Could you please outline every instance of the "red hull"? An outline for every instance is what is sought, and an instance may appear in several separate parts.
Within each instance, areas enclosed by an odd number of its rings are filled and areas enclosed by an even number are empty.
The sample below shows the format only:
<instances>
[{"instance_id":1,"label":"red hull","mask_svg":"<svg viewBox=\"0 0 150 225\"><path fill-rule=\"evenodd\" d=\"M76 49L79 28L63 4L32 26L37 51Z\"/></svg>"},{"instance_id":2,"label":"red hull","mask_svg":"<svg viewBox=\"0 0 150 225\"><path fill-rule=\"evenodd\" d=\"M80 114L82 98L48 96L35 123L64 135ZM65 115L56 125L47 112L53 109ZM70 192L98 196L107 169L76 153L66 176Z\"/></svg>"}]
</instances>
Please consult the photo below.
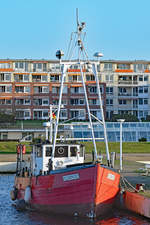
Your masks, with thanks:
<instances>
[{"instance_id":1,"label":"red hull","mask_svg":"<svg viewBox=\"0 0 150 225\"><path fill-rule=\"evenodd\" d=\"M118 192L119 188L120 175L113 171L100 165L101 164L96 164L78 168L76 170L75 166L71 171L58 172L53 174L29 178L24 178L16 177L16 181L15 183L18 190L17 199L24 199L24 195L26 186L31 185L31 198L30 202L31 206L39 210L56 213L61 213L70 215L74 215L92 217L96 217L103 214L111 207Z\"/></svg>"}]
</instances>

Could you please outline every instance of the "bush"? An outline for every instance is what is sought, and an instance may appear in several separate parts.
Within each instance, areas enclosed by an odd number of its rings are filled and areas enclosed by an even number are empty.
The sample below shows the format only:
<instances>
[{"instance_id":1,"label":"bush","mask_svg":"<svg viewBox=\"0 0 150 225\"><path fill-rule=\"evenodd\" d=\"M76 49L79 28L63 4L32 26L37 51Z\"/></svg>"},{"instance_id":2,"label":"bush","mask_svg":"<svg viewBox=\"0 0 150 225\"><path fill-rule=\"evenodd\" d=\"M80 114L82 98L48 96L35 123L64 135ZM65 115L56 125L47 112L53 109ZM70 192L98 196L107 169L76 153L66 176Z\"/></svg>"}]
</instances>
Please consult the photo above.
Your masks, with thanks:
<instances>
[{"instance_id":1,"label":"bush","mask_svg":"<svg viewBox=\"0 0 150 225\"><path fill-rule=\"evenodd\" d=\"M129 114L119 115L121 114L113 114L111 119L109 120L112 122L117 122L118 119L125 119L125 122L139 122L138 118L136 116Z\"/></svg>"},{"instance_id":2,"label":"bush","mask_svg":"<svg viewBox=\"0 0 150 225\"><path fill-rule=\"evenodd\" d=\"M147 139L143 137L139 139L139 142L147 142Z\"/></svg>"}]
</instances>

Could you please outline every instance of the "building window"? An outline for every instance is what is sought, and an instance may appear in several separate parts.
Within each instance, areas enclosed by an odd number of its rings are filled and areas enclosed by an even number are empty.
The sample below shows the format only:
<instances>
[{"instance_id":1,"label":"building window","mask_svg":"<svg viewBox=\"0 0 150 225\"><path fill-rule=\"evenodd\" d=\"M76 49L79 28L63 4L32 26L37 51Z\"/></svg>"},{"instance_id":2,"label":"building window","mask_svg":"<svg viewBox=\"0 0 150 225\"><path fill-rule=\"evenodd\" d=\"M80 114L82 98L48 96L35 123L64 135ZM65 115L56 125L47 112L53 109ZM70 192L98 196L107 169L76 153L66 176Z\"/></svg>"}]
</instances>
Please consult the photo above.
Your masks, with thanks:
<instances>
[{"instance_id":1,"label":"building window","mask_svg":"<svg viewBox=\"0 0 150 225\"><path fill-rule=\"evenodd\" d=\"M111 74L110 76L108 73L105 77L106 82L113 82L113 75Z\"/></svg>"},{"instance_id":2,"label":"building window","mask_svg":"<svg viewBox=\"0 0 150 225\"><path fill-rule=\"evenodd\" d=\"M31 103L30 99L16 99L15 102L16 105L30 105Z\"/></svg>"},{"instance_id":3,"label":"building window","mask_svg":"<svg viewBox=\"0 0 150 225\"><path fill-rule=\"evenodd\" d=\"M33 99L33 104L38 106L42 105L40 106L48 106L49 104L49 99Z\"/></svg>"},{"instance_id":4,"label":"building window","mask_svg":"<svg viewBox=\"0 0 150 225\"><path fill-rule=\"evenodd\" d=\"M95 116L96 118L97 116L97 111L95 110L91 110L91 114Z\"/></svg>"},{"instance_id":5,"label":"building window","mask_svg":"<svg viewBox=\"0 0 150 225\"><path fill-rule=\"evenodd\" d=\"M97 87L95 86L90 86L92 87L88 87L89 93L97 93Z\"/></svg>"},{"instance_id":6,"label":"building window","mask_svg":"<svg viewBox=\"0 0 150 225\"><path fill-rule=\"evenodd\" d=\"M66 109L62 109L60 112L60 119L66 119L67 117L67 110Z\"/></svg>"},{"instance_id":7,"label":"building window","mask_svg":"<svg viewBox=\"0 0 150 225\"><path fill-rule=\"evenodd\" d=\"M113 94L113 87L106 87L106 94Z\"/></svg>"},{"instance_id":8,"label":"building window","mask_svg":"<svg viewBox=\"0 0 150 225\"><path fill-rule=\"evenodd\" d=\"M61 65L59 64L51 64L51 71L55 72L57 72L55 71L60 72L61 68Z\"/></svg>"},{"instance_id":9,"label":"building window","mask_svg":"<svg viewBox=\"0 0 150 225\"><path fill-rule=\"evenodd\" d=\"M85 110L84 109L82 110L71 110L70 112L71 118L78 119L76 120L81 119L85 119Z\"/></svg>"},{"instance_id":10,"label":"building window","mask_svg":"<svg viewBox=\"0 0 150 225\"><path fill-rule=\"evenodd\" d=\"M119 100L119 104L122 105L126 105L127 103L127 101L125 100Z\"/></svg>"},{"instance_id":11,"label":"building window","mask_svg":"<svg viewBox=\"0 0 150 225\"><path fill-rule=\"evenodd\" d=\"M134 71L137 72L144 72L147 68L148 70L148 64L134 64Z\"/></svg>"},{"instance_id":12,"label":"building window","mask_svg":"<svg viewBox=\"0 0 150 225\"><path fill-rule=\"evenodd\" d=\"M123 88L119 87L118 89L119 93L126 93L127 92L126 88Z\"/></svg>"},{"instance_id":13,"label":"building window","mask_svg":"<svg viewBox=\"0 0 150 225\"><path fill-rule=\"evenodd\" d=\"M48 118L49 115L48 110L46 111L47 110L43 110L43 118Z\"/></svg>"},{"instance_id":14,"label":"building window","mask_svg":"<svg viewBox=\"0 0 150 225\"><path fill-rule=\"evenodd\" d=\"M0 105L11 105L12 104L12 100L10 99L0 99Z\"/></svg>"},{"instance_id":15,"label":"building window","mask_svg":"<svg viewBox=\"0 0 150 225\"><path fill-rule=\"evenodd\" d=\"M34 89L34 93L49 93L49 87L47 86L35 86Z\"/></svg>"},{"instance_id":16,"label":"building window","mask_svg":"<svg viewBox=\"0 0 150 225\"><path fill-rule=\"evenodd\" d=\"M139 93L148 93L148 87L144 86L146 87L141 86L140 88L139 86Z\"/></svg>"},{"instance_id":17,"label":"building window","mask_svg":"<svg viewBox=\"0 0 150 225\"><path fill-rule=\"evenodd\" d=\"M117 64L117 69L125 70L129 70L130 68L130 64Z\"/></svg>"},{"instance_id":18,"label":"building window","mask_svg":"<svg viewBox=\"0 0 150 225\"><path fill-rule=\"evenodd\" d=\"M148 98L143 98L145 99L141 98L139 100L139 105L147 105L148 103Z\"/></svg>"},{"instance_id":19,"label":"building window","mask_svg":"<svg viewBox=\"0 0 150 225\"><path fill-rule=\"evenodd\" d=\"M25 64L23 63L25 62L15 62L15 68L18 69L23 69Z\"/></svg>"},{"instance_id":20,"label":"building window","mask_svg":"<svg viewBox=\"0 0 150 225\"><path fill-rule=\"evenodd\" d=\"M1 81L7 82L11 81L11 74L7 73L0 73L0 81L3 82Z\"/></svg>"},{"instance_id":21,"label":"building window","mask_svg":"<svg viewBox=\"0 0 150 225\"><path fill-rule=\"evenodd\" d=\"M49 105L49 99L42 99L42 105Z\"/></svg>"},{"instance_id":22,"label":"building window","mask_svg":"<svg viewBox=\"0 0 150 225\"><path fill-rule=\"evenodd\" d=\"M59 77L61 76L57 75L51 75L50 78L51 81L55 82L59 82Z\"/></svg>"},{"instance_id":23,"label":"building window","mask_svg":"<svg viewBox=\"0 0 150 225\"><path fill-rule=\"evenodd\" d=\"M104 63L104 70L109 71L113 70L112 69L112 63Z\"/></svg>"},{"instance_id":24,"label":"building window","mask_svg":"<svg viewBox=\"0 0 150 225\"><path fill-rule=\"evenodd\" d=\"M0 133L0 140L8 140L8 133L4 132L5 133Z\"/></svg>"},{"instance_id":25,"label":"building window","mask_svg":"<svg viewBox=\"0 0 150 225\"><path fill-rule=\"evenodd\" d=\"M113 105L113 99L106 99L106 105Z\"/></svg>"},{"instance_id":26,"label":"building window","mask_svg":"<svg viewBox=\"0 0 150 225\"><path fill-rule=\"evenodd\" d=\"M48 78L47 75L42 75L42 80L40 81L44 82L47 82Z\"/></svg>"},{"instance_id":27,"label":"building window","mask_svg":"<svg viewBox=\"0 0 150 225\"><path fill-rule=\"evenodd\" d=\"M143 76L141 75L139 76L139 80L140 82L144 81L148 81L148 76L146 75Z\"/></svg>"},{"instance_id":28,"label":"building window","mask_svg":"<svg viewBox=\"0 0 150 225\"><path fill-rule=\"evenodd\" d=\"M41 75L32 75L32 81L35 82L41 82Z\"/></svg>"},{"instance_id":29,"label":"building window","mask_svg":"<svg viewBox=\"0 0 150 225\"><path fill-rule=\"evenodd\" d=\"M70 99L70 104L73 105L84 105L84 99Z\"/></svg>"},{"instance_id":30,"label":"building window","mask_svg":"<svg viewBox=\"0 0 150 225\"><path fill-rule=\"evenodd\" d=\"M16 113L16 118L19 119L30 119L30 110L17 110Z\"/></svg>"},{"instance_id":31,"label":"building window","mask_svg":"<svg viewBox=\"0 0 150 225\"><path fill-rule=\"evenodd\" d=\"M11 64L9 63L0 63L0 68L3 69L7 69L11 68Z\"/></svg>"},{"instance_id":32,"label":"building window","mask_svg":"<svg viewBox=\"0 0 150 225\"><path fill-rule=\"evenodd\" d=\"M84 105L85 104L84 99L79 99L79 105Z\"/></svg>"},{"instance_id":33,"label":"building window","mask_svg":"<svg viewBox=\"0 0 150 225\"><path fill-rule=\"evenodd\" d=\"M18 93L30 93L30 87L28 86L16 86L15 88L15 92Z\"/></svg>"},{"instance_id":34,"label":"building window","mask_svg":"<svg viewBox=\"0 0 150 225\"><path fill-rule=\"evenodd\" d=\"M70 104L73 105L78 105L78 99L70 99Z\"/></svg>"},{"instance_id":35,"label":"building window","mask_svg":"<svg viewBox=\"0 0 150 225\"><path fill-rule=\"evenodd\" d=\"M93 75L86 75L86 81L95 81L95 76Z\"/></svg>"},{"instance_id":36,"label":"building window","mask_svg":"<svg viewBox=\"0 0 150 225\"><path fill-rule=\"evenodd\" d=\"M33 105L39 106L42 105L42 99L33 99Z\"/></svg>"},{"instance_id":37,"label":"building window","mask_svg":"<svg viewBox=\"0 0 150 225\"><path fill-rule=\"evenodd\" d=\"M71 93L75 93L73 94L80 93L84 93L84 91L83 87L71 87Z\"/></svg>"},{"instance_id":38,"label":"building window","mask_svg":"<svg viewBox=\"0 0 150 225\"><path fill-rule=\"evenodd\" d=\"M98 105L99 104L99 100L97 99L89 99L89 104L92 105Z\"/></svg>"},{"instance_id":39,"label":"building window","mask_svg":"<svg viewBox=\"0 0 150 225\"><path fill-rule=\"evenodd\" d=\"M9 86L0 86L0 93L11 93L12 91L12 86L11 85Z\"/></svg>"},{"instance_id":40,"label":"building window","mask_svg":"<svg viewBox=\"0 0 150 225\"><path fill-rule=\"evenodd\" d=\"M28 82L29 80L29 75L19 74L15 74L14 77L14 81L17 82Z\"/></svg>"},{"instance_id":41,"label":"building window","mask_svg":"<svg viewBox=\"0 0 150 225\"><path fill-rule=\"evenodd\" d=\"M42 71L46 72L47 70L47 64L45 63L33 63L33 72L42 72Z\"/></svg>"},{"instance_id":42,"label":"building window","mask_svg":"<svg viewBox=\"0 0 150 225\"><path fill-rule=\"evenodd\" d=\"M144 75L144 81L148 81L148 76L146 75Z\"/></svg>"},{"instance_id":43,"label":"building window","mask_svg":"<svg viewBox=\"0 0 150 225\"><path fill-rule=\"evenodd\" d=\"M60 88L61 87L52 87L52 93L55 94L59 94Z\"/></svg>"}]
</instances>

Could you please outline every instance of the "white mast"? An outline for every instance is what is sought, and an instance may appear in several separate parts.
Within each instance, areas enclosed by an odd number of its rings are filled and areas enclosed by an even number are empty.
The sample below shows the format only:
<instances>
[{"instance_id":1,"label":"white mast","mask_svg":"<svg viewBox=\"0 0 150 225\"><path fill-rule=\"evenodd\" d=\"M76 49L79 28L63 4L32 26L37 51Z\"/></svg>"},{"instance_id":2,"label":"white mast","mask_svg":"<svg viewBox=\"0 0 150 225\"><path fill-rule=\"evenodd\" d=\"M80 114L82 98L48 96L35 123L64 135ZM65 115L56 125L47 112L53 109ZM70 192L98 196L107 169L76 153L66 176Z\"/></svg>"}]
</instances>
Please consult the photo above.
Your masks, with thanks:
<instances>
[{"instance_id":1,"label":"white mast","mask_svg":"<svg viewBox=\"0 0 150 225\"><path fill-rule=\"evenodd\" d=\"M102 122L104 130L104 136L106 149L107 161L109 166L110 164L110 157L108 145L107 135L106 128L105 120L104 115L102 100L101 96L101 92L99 83L99 79L98 78L96 65L94 64L92 68L93 69L93 73L94 73L97 85L97 90L99 98L100 104L99 102L100 106L100 110L102 119Z\"/></svg>"},{"instance_id":2,"label":"white mast","mask_svg":"<svg viewBox=\"0 0 150 225\"><path fill-rule=\"evenodd\" d=\"M83 44L82 39L82 35L83 35L82 31L85 26L85 23L83 22L80 24L78 20L78 10L76 11L77 21L77 32L74 33L77 35L77 43L76 43L78 47L78 62L81 74L82 81L85 97L89 121L92 134L92 139L94 147L95 159L97 160L98 158L97 153L97 149L96 145L94 132L92 120L88 99L84 77L83 68L84 65L88 65L87 64L80 60L81 55L84 55L88 60L88 57ZM63 52L59 50L58 50L56 54L56 56L60 59L60 63L62 66L62 72L60 88L59 101L58 107L57 114L55 129L53 141L52 158L51 156L52 162L53 162L55 150L57 134L58 129L58 125L60 113L60 109L62 100L63 86L64 82L64 78L68 68L73 64L77 64L78 63L74 62L61 63L61 57L63 54ZM97 87L98 91L98 95L100 102L100 109L102 117L102 123L104 127L104 134L106 146L106 151L107 155L108 165L110 165L110 158L109 154L107 138L106 131L104 116L102 103L100 90L99 81L97 76L97 72L94 65L93 70L93 72L95 76L96 80Z\"/></svg>"},{"instance_id":3,"label":"white mast","mask_svg":"<svg viewBox=\"0 0 150 225\"><path fill-rule=\"evenodd\" d=\"M57 134L58 130L58 126L60 114L60 111L62 99L63 87L64 83L64 79L68 66L64 64L63 63L62 68L63 66L62 71L61 81L60 88L59 101L57 113L55 128L54 136L53 141L52 155L51 159L53 162L55 149L56 143Z\"/></svg>"}]
</instances>

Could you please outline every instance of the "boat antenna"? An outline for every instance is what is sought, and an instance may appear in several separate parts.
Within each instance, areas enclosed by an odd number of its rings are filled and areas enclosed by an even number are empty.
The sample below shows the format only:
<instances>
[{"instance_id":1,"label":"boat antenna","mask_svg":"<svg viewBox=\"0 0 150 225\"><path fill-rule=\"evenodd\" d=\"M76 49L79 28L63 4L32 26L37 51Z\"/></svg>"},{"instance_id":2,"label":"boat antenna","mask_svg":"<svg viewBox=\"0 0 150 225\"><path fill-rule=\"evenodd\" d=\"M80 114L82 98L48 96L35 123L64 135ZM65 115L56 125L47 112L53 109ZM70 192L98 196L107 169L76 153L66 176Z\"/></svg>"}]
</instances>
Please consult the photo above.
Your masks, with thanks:
<instances>
[{"instance_id":1,"label":"boat antenna","mask_svg":"<svg viewBox=\"0 0 150 225\"><path fill-rule=\"evenodd\" d=\"M77 28L79 26L79 22L78 13L78 8L76 8L76 16Z\"/></svg>"}]
</instances>

